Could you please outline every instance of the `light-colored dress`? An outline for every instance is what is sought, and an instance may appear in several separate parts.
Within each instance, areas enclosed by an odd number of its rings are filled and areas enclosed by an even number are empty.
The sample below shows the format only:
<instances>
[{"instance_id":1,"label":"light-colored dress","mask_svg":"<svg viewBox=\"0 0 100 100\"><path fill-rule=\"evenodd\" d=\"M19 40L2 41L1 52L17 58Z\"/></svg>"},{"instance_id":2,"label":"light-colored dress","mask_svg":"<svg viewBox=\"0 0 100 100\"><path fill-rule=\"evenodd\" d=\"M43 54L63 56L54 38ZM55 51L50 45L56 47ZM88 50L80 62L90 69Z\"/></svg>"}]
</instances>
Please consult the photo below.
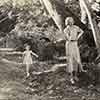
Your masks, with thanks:
<instances>
[{"instance_id":1,"label":"light-colored dress","mask_svg":"<svg viewBox=\"0 0 100 100\"><path fill-rule=\"evenodd\" d=\"M31 50L29 51L25 51L23 52L24 56L23 64L33 64L32 57L32 51Z\"/></svg>"},{"instance_id":2,"label":"light-colored dress","mask_svg":"<svg viewBox=\"0 0 100 100\"><path fill-rule=\"evenodd\" d=\"M70 36L70 41L68 40L66 40L65 48L66 50L66 55L68 59L67 58L68 64L69 64L67 68L68 68L67 71L71 73L71 72L76 71L78 71L79 65L81 70L81 65L82 67L81 63L80 54L78 44L78 39L77 41L78 37L78 34L82 32L83 34L83 32L78 26L74 25L70 26L72 27L66 27L64 31L65 37L68 39Z\"/></svg>"}]
</instances>

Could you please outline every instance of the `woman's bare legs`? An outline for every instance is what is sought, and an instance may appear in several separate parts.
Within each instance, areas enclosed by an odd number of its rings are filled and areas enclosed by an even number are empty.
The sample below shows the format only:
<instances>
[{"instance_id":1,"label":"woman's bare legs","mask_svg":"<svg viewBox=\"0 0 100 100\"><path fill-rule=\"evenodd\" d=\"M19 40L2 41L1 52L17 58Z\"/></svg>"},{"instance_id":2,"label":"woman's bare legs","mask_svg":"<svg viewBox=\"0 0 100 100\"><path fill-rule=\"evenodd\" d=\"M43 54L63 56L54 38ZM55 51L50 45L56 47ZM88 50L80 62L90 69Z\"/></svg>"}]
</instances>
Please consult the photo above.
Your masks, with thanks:
<instances>
[{"instance_id":1,"label":"woman's bare legs","mask_svg":"<svg viewBox=\"0 0 100 100\"><path fill-rule=\"evenodd\" d=\"M77 63L79 66L79 72L86 72L88 71L84 70L82 65L80 56L78 56Z\"/></svg>"},{"instance_id":2,"label":"woman's bare legs","mask_svg":"<svg viewBox=\"0 0 100 100\"><path fill-rule=\"evenodd\" d=\"M74 77L75 81L79 81L78 74L79 73L75 71L74 73Z\"/></svg>"},{"instance_id":3,"label":"woman's bare legs","mask_svg":"<svg viewBox=\"0 0 100 100\"><path fill-rule=\"evenodd\" d=\"M74 80L73 72L71 72L70 75L70 81L73 85L75 83Z\"/></svg>"},{"instance_id":4,"label":"woman's bare legs","mask_svg":"<svg viewBox=\"0 0 100 100\"><path fill-rule=\"evenodd\" d=\"M74 68L73 63L73 59L72 55L70 56L69 57L69 67L70 77L70 81L73 85L75 83L74 80L73 68L74 70L73 66Z\"/></svg>"}]
</instances>

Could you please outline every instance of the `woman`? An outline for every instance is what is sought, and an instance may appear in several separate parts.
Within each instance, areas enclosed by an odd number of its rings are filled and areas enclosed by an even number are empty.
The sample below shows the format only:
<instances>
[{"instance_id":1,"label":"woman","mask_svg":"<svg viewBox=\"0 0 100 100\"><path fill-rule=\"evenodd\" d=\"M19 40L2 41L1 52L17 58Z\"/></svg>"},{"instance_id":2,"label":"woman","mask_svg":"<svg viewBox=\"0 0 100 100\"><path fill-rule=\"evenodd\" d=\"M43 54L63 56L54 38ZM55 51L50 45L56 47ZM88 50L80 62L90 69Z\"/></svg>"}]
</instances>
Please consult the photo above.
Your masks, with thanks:
<instances>
[{"instance_id":1,"label":"woman","mask_svg":"<svg viewBox=\"0 0 100 100\"><path fill-rule=\"evenodd\" d=\"M79 68L79 71L84 71L85 73L85 71L82 66L81 62L79 49L78 44L78 40L83 33L83 32L78 26L74 25L74 21L72 17L67 17L69 18L66 18L65 22L66 28L64 29L64 33L66 38L66 42L65 46L66 50L66 55L68 58L68 71L70 74L70 80L72 84L74 84L74 80L78 81L76 80L78 80L77 73ZM72 73L75 72L74 74Z\"/></svg>"}]
</instances>

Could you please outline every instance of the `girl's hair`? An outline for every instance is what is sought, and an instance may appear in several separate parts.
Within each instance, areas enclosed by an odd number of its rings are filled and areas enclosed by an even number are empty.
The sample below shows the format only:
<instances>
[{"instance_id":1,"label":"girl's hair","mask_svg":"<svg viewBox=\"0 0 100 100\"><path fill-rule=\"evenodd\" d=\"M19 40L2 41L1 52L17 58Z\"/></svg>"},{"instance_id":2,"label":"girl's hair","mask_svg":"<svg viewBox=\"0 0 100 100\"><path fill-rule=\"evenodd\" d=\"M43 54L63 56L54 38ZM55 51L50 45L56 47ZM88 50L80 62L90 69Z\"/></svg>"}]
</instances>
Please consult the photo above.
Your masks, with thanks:
<instances>
[{"instance_id":1,"label":"girl's hair","mask_svg":"<svg viewBox=\"0 0 100 100\"><path fill-rule=\"evenodd\" d=\"M24 47L29 47L30 49L30 45L28 44L24 44Z\"/></svg>"},{"instance_id":2,"label":"girl's hair","mask_svg":"<svg viewBox=\"0 0 100 100\"><path fill-rule=\"evenodd\" d=\"M65 20L65 24L68 25L70 23L74 24L74 19L71 17L67 17Z\"/></svg>"}]
</instances>

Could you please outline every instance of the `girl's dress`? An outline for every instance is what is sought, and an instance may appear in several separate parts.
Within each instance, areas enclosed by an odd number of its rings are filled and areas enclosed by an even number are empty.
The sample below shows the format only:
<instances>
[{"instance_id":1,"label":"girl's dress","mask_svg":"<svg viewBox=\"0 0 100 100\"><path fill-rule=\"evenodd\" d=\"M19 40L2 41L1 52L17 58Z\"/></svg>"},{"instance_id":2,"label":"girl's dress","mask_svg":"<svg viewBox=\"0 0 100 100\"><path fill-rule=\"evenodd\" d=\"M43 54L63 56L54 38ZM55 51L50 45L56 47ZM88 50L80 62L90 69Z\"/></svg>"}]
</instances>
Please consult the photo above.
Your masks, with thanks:
<instances>
[{"instance_id":1,"label":"girl's dress","mask_svg":"<svg viewBox=\"0 0 100 100\"><path fill-rule=\"evenodd\" d=\"M71 73L71 72L76 71L77 73L78 69L79 66L78 65L79 63L81 67L80 51L79 53L78 43L78 39L77 41L78 37L78 33L84 32L77 26L74 25L70 27L66 27L64 31L66 37L69 35L71 39L70 41L68 40L67 40L65 45L66 51L66 56L68 57L67 61L68 59L68 65L69 63L67 71Z\"/></svg>"},{"instance_id":2,"label":"girl's dress","mask_svg":"<svg viewBox=\"0 0 100 100\"><path fill-rule=\"evenodd\" d=\"M24 53L24 57L23 64L33 64L32 57L31 53L32 55L32 51L24 51L23 55Z\"/></svg>"}]
</instances>

